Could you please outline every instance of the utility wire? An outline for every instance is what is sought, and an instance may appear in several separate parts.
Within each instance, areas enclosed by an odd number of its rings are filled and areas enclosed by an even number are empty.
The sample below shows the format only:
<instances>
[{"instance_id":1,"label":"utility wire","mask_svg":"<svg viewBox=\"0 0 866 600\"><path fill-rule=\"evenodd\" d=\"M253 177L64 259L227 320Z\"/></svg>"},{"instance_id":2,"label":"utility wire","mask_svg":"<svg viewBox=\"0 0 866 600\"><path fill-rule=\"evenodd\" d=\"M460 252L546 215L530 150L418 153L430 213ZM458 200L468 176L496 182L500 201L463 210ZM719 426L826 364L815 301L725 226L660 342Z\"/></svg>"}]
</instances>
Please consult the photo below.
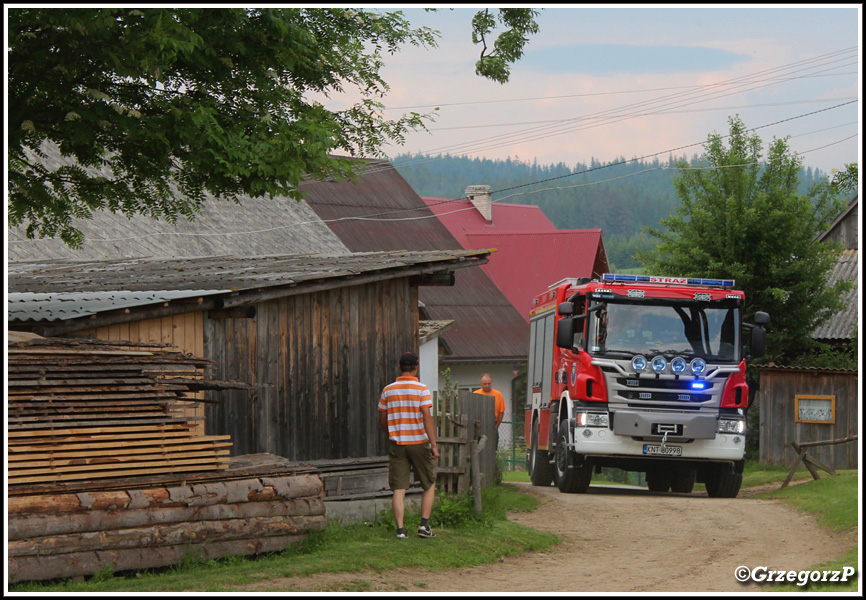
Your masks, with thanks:
<instances>
[{"instance_id":1,"label":"utility wire","mask_svg":"<svg viewBox=\"0 0 866 600\"><path fill-rule=\"evenodd\" d=\"M335 219L298 222L287 225L252 231L204 233L184 232L161 232L123 238L101 239L89 238L87 243L111 243L144 239L152 237L174 236L211 237L233 235L255 235L305 225L314 225L350 221L396 222L423 220L476 209L474 206L458 208L448 212L410 217L381 218L389 214L411 212L428 208L427 204L423 207L385 211L364 216L344 217ZM745 164L699 167L660 166L609 179L566 186L557 186L513 194L491 201L499 202L512 197L528 195L549 191L569 189L599 185L655 171L672 169L683 170L711 170L759 165L760 161ZM579 173L574 173L490 192L493 194L522 188L621 165L696 145L692 144L677 148L620 162L587 169ZM856 134L831 143L799 153L806 154L858 137ZM40 242L50 237L31 240L9 240L8 244ZM437 206L449 203L464 202L467 198L445 200L431 205ZM770 127L773 123L755 128Z\"/></svg>"},{"instance_id":2,"label":"utility wire","mask_svg":"<svg viewBox=\"0 0 866 600\"><path fill-rule=\"evenodd\" d=\"M720 82L698 87L697 91L676 93L573 119L553 122L545 127L529 129L488 137L470 142L435 148L425 153L461 150L465 154L493 149L509 143L519 143L541 139L554 135L558 135L633 118L658 114L676 107L692 105L702 98L706 100L754 90L799 78L818 76L814 73L781 80L772 78L754 79L776 71L789 71L797 69L794 73L805 73L807 69L816 69L833 70L849 64L832 66L842 60L848 60L855 48L850 48ZM400 163L398 166L408 166L424 160L435 160L435 157ZM636 109L645 110L652 109L653 112L621 114L625 111ZM575 123L571 128L563 130L561 125L570 122ZM747 85L755 86L748 89L740 89ZM597 121L606 118L607 122ZM374 167L372 170L382 169Z\"/></svg>"}]
</instances>

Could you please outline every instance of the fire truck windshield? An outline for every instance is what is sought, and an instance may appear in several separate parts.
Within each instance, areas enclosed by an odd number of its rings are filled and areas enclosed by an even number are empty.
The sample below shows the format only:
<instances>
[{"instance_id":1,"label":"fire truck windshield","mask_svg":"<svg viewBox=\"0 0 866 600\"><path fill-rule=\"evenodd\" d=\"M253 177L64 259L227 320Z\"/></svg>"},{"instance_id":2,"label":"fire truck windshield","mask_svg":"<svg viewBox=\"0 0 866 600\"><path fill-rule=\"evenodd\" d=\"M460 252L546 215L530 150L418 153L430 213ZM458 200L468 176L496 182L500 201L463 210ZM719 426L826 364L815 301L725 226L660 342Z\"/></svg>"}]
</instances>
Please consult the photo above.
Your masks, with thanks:
<instances>
[{"instance_id":1,"label":"fire truck windshield","mask_svg":"<svg viewBox=\"0 0 866 600\"><path fill-rule=\"evenodd\" d=\"M700 357L713 362L740 361L739 338L739 311L737 307L703 303L670 303L664 305L630 301L609 301L590 315L587 336L587 349L592 355L631 356L638 354L672 354Z\"/></svg>"}]
</instances>

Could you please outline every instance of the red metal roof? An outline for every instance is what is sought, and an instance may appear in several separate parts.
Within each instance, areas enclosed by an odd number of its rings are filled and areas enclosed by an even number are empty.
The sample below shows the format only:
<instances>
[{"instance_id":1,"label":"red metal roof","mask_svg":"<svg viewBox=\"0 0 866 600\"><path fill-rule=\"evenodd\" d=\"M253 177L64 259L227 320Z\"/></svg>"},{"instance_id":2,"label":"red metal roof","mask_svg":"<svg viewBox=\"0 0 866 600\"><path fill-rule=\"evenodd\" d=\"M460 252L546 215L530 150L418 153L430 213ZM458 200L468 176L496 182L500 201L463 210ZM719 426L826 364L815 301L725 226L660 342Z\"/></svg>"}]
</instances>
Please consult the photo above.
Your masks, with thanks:
<instances>
[{"instance_id":1,"label":"red metal roof","mask_svg":"<svg viewBox=\"0 0 866 600\"><path fill-rule=\"evenodd\" d=\"M489 262L481 267L491 278L528 322L532 297L544 291L551 285L565 278L597 277L609 269L601 238L601 229L582 230L565 230L548 232L467 233L468 244L465 249L495 248L496 252L489 256Z\"/></svg>"},{"instance_id":2,"label":"red metal roof","mask_svg":"<svg viewBox=\"0 0 866 600\"><path fill-rule=\"evenodd\" d=\"M493 233L501 231L557 231L554 226L538 206L531 205L509 204L492 202L491 206L492 220L488 222L472 204L469 200L426 197L421 198L437 216L454 237L466 248L466 233Z\"/></svg>"},{"instance_id":3,"label":"red metal roof","mask_svg":"<svg viewBox=\"0 0 866 600\"><path fill-rule=\"evenodd\" d=\"M355 182L309 182L300 186L306 202L352 252L399 250L461 250L462 246L393 167L386 161L368 161L367 173ZM442 358L441 363L485 361L524 361L528 358L529 328L527 323L501 291L479 267L457 271L455 287L419 287L419 298L425 305L428 317L434 320L454 319L456 324L443 335L453 354Z\"/></svg>"},{"instance_id":4,"label":"red metal roof","mask_svg":"<svg viewBox=\"0 0 866 600\"><path fill-rule=\"evenodd\" d=\"M498 203L491 203L492 219L488 222L468 199L452 200L441 198L423 197L424 201L465 249L494 248L498 251L490 255L488 263L482 268L527 322L532 298L550 285L567 277L596 277L609 270L600 229L572 230L557 230L537 206Z\"/></svg>"}]
</instances>

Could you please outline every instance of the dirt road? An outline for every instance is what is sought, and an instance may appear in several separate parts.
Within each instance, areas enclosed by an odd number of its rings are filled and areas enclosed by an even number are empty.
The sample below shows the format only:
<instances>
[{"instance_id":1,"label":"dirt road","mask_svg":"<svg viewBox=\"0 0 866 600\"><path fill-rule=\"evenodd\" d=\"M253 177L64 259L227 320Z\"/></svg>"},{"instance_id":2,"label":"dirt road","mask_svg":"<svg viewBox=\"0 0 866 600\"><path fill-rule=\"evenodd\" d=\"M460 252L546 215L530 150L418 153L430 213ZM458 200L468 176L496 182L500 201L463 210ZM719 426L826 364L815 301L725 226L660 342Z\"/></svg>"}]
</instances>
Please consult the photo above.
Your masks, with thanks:
<instances>
[{"instance_id":1,"label":"dirt road","mask_svg":"<svg viewBox=\"0 0 866 600\"><path fill-rule=\"evenodd\" d=\"M445 572L411 570L383 573L349 573L271 581L261 590L328 591L347 590L350 582L372 592L396 591L425 593L442 592L478 593L485 592L754 592L770 588L742 585L735 580L734 571L739 565L785 570L807 569L821 562L840 557L856 540L856 533L835 534L818 526L815 519L777 502L752 498L746 489L735 499L712 499L703 494L684 495L651 493L647 490L592 486L587 494L561 494L555 487L540 488L519 484L523 490L539 496L543 503L535 512L510 514L512 521L559 534L564 541L545 554L537 553L507 558L496 564Z\"/></svg>"}]
</instances>

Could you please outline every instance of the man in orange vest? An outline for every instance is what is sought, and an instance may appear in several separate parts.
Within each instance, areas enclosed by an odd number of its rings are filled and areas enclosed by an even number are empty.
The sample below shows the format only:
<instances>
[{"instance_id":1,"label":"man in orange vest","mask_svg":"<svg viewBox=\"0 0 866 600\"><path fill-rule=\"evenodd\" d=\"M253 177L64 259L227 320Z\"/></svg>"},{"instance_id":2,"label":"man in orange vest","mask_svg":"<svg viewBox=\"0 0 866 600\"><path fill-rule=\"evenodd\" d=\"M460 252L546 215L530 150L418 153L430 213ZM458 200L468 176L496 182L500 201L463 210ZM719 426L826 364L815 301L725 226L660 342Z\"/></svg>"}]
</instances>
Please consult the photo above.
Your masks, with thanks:
<instances>
[{"instance_id":1,"label":"man in orange vest","mask_svg":"<svg viewBox=\"0 0 866 600\"><path fill-rule=\"evenodd\" d=\"M435 499L436 466L435 461L439 456L432 413L432 398L428 387L420 382L417 376L419 369L419 358L413 353L409 352L402 355L399 360L401 375L397 380L383 389L378 406L380 428L389 435L389 486L393 492L392 505L397 527L397 539L404 539L408 537L404 524L405 507L404 502L405 494L410 484L410 469L414 470L416 478L420 481L423 491L421 505L421 523L417 532L419 537L428 538L436 537L428 523Z\"/></svg>"},{"instance_id":2,"label":"man in orange vest","mask_svg":"<svg viewBox=\"0 0 866 600\"><path fill-rule=\"evenodd\" d=\"M480 379L481 388L473 392L476 394L490 396L495 399L495 430L494 451L498 449L499 439L499 428L504 416L506 407L503 395L497 390L492 387L492 378L490 374L485 373Z\"/></svg>"}]
</instances>

